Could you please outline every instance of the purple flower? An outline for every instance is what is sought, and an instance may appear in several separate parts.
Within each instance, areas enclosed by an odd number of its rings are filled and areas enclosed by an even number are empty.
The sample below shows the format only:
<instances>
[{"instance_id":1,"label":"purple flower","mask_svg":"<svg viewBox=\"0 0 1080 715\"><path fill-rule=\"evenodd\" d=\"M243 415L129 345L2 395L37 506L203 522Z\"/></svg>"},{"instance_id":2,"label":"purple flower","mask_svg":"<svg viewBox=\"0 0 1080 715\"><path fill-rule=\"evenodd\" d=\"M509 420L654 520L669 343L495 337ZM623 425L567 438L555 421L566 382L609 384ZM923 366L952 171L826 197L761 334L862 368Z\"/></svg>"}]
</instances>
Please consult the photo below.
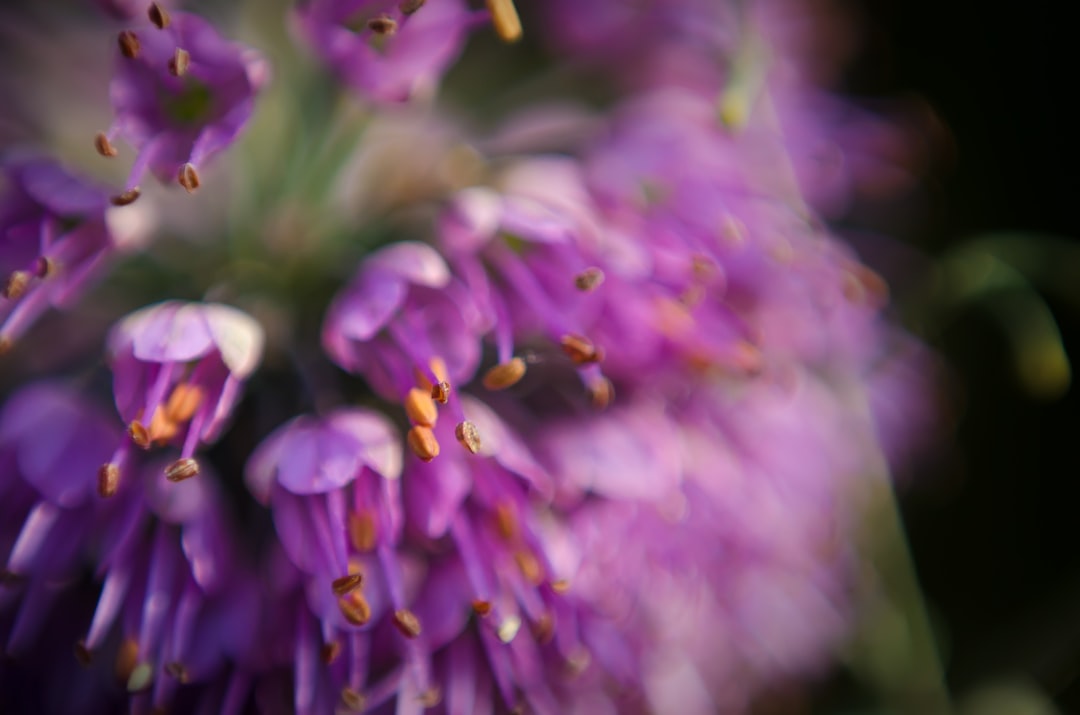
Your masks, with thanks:
<instances>
[{"instance_id":1,"label":"purple flower","mask_svg":"<svg viewBox=\"0 0 1080 715\"><path fill-rule=\"evenodd\" d=\"M401 443L384 416L357 409L338 411L322 419L302 417L277 430L259 447L248 464L247 483L254 494L271 508L284 551L297 575L304 599L296 598L293 661L296 672L295 706L298 713L317 712L336 703L373 709L395 700L399 708L446 699L448 707L499 700L505 708L526 704L539 712L558 712L556 686L569 663L581 664L592 613L569 595L549 557L555 524L542 525L541 516L551 482L518 439L489 409L470 400L466 407L484 433L485 445L475 455L463 450L432 463L410 455L402 471ZM449 439L453 429L446 422L433 428L442 439Z\"/></svg>"},{"instance_id":2,"label":"purple flower","mask_svg":"<svg viewBox=\"0 0 1080 715\"><path fill-rule=\"evenodd\" d=\"M177 181L190 192L199 186L198 168L237 139L253 112L255 94L268 82L268 69L264 60L253 50L224 40L209 22L189 13L168 13L156 3L150 6L150 24L119 33L118 67L109 90L116 118L107 132L97 135L97 150L105 156L116 156L111 142L119 136L139 151L119 201L133 201L138 195L138 185L148 168L162 181Z\"/></svg>"},{"instance_id":3,"label":"purple flower","mask_svg":"<svg viewBox=\"0 0 1080 715\"><path fill-rule=\"evenodd\" d=\"M160 479L161 464L142 469L141 478L125 484L116 498L116 513L106 526L98 560L104 580L98 602L84 638L76 646L76 655L85 663L98 660L104 651L112 653L110 633L120 630L120 644L111 659L126 690L133 695L132 708L166 707L186 684L213 682L234 667L235 686L244 686L243 664L253 662L252 648L259 619L258 596L251 576L237 560L236 539L228 523L214 475L180 484Z\"/></svg>"},{"instance_id":4,"label":"purple flower","mask_svg":"<svg viewBox=\"0 0 1080 715\"><path fill-rule=\"evenodd\" d=\"M111 463L122 469L132 444L147 449L154 445L181 443L181 457L165 471L170 480L180 481L196 475L200 467L192 457L199 444L208 444L217 438L240 396L243 382L256 368L262 356L264 337L261 327L245 313L224 305L171 301L149 306L130 315L113 328L108 341L109 358L114 374L114 391L117 408L128 427L128 437L115 455Z\"/></svg>"},{"instance_id":5,"label":"purple flower","mask_svg":"<svg viewBox=\"0 0 1080 715\"><path fill-rule=\"evenodd\" d=\"M77 573L84 555L82 547L101 525L94 498L95 485L94 474L108 456L111 443L118 437L102 411L58 383L35 383L22 389L7 400L0 415L0 512L0 556L5 562L0 574L0 609L18 599L22 604L6 642L5 652L23 652L32 642L60 591Z\"/></svg>"},{"instance_id":6,"label":"purple flower","mask_svg":"<svg viewBox=\"0 0 1080 715\"><path fill-rule=\"evenodd\" d=\"M462 0L440 0L434 3L418 0L306 0L295 13L298 31L316 53L349 87L363 96L381 102L400 102L433 90L446 69L458 57L470 29L484 20L484 16L469 10Z\"/></svg>"},{"instance_id":7,"label":"purple flower","mask_svg":"<svg viewBox=\"0 0 1080 715\"><path fill-rule=\"evenodd\" d=\"M9 157L4 161L3 170L8 187L0 197L0 279L3 283L0 293L0 354L21 337L50 306L67 307L83 293L89 283L99 276L113 249L113 240L106 222L108 195L103 189L67 172L51 160L33 157Z\"/></svg>"}]
</instances>

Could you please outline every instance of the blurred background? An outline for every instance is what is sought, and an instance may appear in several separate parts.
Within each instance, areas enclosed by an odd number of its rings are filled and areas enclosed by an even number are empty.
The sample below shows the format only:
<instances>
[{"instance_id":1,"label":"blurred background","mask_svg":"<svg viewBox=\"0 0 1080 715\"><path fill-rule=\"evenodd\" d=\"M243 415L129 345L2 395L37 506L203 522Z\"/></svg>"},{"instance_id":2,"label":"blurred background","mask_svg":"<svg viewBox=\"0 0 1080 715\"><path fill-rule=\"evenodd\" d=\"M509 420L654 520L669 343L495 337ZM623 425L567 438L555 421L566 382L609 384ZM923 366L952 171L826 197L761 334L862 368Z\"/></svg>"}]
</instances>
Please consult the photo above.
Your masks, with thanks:
<instances>
[{"instance_id":1,"label":"blurred background","mask_svg":"<svg viewBox=\"0 0 1080 715\"><path fill-rule=\"evenodd\" d=\"M1045 341L1056 339L1075 363L1080 353L1080 233L1075 174L1080 146L1071 107L1077 81L1066 5L1044 0L1020 4L883 0L858 3L840 3L867 31L844 80L849 93L866 98L908 96L928 104L939 123L935 156L917 200L899 220L906 241L932 260L931 273L953 280L949 288L917 281L898 287L898 299L911 326L925 334L946 357L952 385L953 434L934 459L915 468L899 498L914 562L938 645L947 684L964 713L1080 713L1080 449L1080 397ZM961 299L958 282L970 288Z\"/></svg>"}]
</instances>

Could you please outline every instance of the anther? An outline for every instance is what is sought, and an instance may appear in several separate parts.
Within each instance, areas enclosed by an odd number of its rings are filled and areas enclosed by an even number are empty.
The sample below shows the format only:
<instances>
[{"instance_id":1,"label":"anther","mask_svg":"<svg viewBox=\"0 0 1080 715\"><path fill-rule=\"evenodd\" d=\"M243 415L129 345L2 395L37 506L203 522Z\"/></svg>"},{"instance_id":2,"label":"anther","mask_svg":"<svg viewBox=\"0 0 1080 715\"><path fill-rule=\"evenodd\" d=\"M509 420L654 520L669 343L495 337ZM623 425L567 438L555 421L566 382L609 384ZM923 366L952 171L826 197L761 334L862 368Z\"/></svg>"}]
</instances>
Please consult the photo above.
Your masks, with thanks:
<instances>
[{"instance_id":1,"label":"anther","mask_svg":"<svg viewBox=\"0 0 1080 715\"><path fill-rule=\"evenodd\" d=\"M138 199L141 193L139 187L135 187L115 196L111 197L110 201L113 206L126 206L131 204Z\"/></svg>"},{"instance_id":2,"label":"anther","mask_svg":"<svg viewBox=\"0 0 1080 715\"><path fill-rule=\"evenodd\" d=\"M190 679L190 674L184 665L179 662L170 662L164 666L165 673L176 679L179 683L186 684Z\"/></svg>"},{"instance_id":3,"label":"anther","mask_svg":"<svg viewBox=\"0 0 1080 715\"><path fill-rule=\"evenodd\" d=\"M370 606L360 590L354 590L338 599L338 606L341 613L346 620L353 625L360 626L364 625L371 619L371 611Z\"/></svg>"},{"instance_id":4,"label":"anther","mask_svg":"<svg viewBox=\"0 0 1080 715\"><path fill-rule=\"evenodd\" d=\"M119 468L116 464L108 463L100 467L98 473L97 489L98 493L101 497L106 498L113 496L117 491L119 483L120 472Z\"/></svg>"},{"instance_id":5,"label":"anther","mask_svg":"<svg viewBox=\"0 0 1080 715\"><path fill-rule=\"evenodd\" d=\"M600 362L603 357L603 353L586 337L574 334L567 334L561 337L560 343L563 350L575 363L580 365L589 363Z\"/></svg>"},{"instance_id":6,"label":"anther","mask_svg":"<svg viewBox=\"0 0 1080 715\"><path fill-rule=\"evenodd\" d=\"M545 644L551 641L553 637L555 628L554 617L549 613L544 613L531 625L531 630L537 642L541 644Z\"/></svg>"},{"instance_id":7,"label":"anther","mask_svg":"<svg viewBox=\"0 0 1080 715\"><path fill-rule=\"evenodd\" d=\"M172 422L185 422L193 416L203 399L203 391L199 386L187 383L179 383L172 392L166 404L164 412L168 420Z\"/></svg>"},{"instance_id":8,"label":"anther","mask_svg":"<svg viewBox=\"0 0 1080 715\"><path fill-rule=\"evenodd\" d=\"M602 270L597 267L590 267L575 277L574 282L577 289L584 292L589 292L594 290L604 282L605 276Z\"/></svg>"},{"instance_id":9,"label":"anther","mask_svg":"<svg viewBox=\"0 0 1080 715\"><path fill-rule=\"evenodd\" d=\"M178 183L189 193L193 193L200 185L200 178L194 166L190 163L185 163L178 172Z\"/></svg>"},{"instance_id":10,"label":"anther","mask_svg":"<svg viewBox=\"0 0 1080 715\"><path fill-rule=\"evenodd\" d=\"M44 279L48 277L54 273L56 269L56 265L54 261L48 257L44 256L39 256L34 263L34 274L38 277Z\"/></svg>"},{"instance_id":11,"label":"anther","mask_svg":"<svg viewBox=\"0 0 1080 715\"><path fill-rule=\"evenodd\" d=\"M92 654L86 645L85 641L79 640L74 647L74 654L78 662L84 667L90 666L92 659Z\"/></svg>"},{"instance_id":12,"label":"anther","mask_svg":"<svg viewBox=\"0 0 1080 715\"><path fill-rule=\"evenodd\" d=\"M140 51L140 43L134 32L130 31L121 31L118 36L118 45L122 55L126 58L131 59L135 59L138 55Z\"/></svg>"},{"instance_id":13,"label":"anther","mask_svg":"<svg viewBox=\"0 0 1080 715\"><path fill-rule=\"evenodd\" d=\"M407 435L407 442L411 450L422 460L426 462L433 460L439 454L440 450L439 444L431 429L423 426L418 425L411 428Z\"/></svg>"},{"instance_id":14,"label":"anther","mask_svg":"<svg viewBox=\"0 0 1080 715\"><path fill-rule=\"evenodd\" d=\"M515 552L514 557L516 563L523 576L533 585L538 585L543 582L544 575L543 568L537 558L532 552L523 549Z\"/></svg>"},{"instance_id":15,"label":"anther","mask_svg":"<svg viewBox=\"0 0 1080 715\"><path fill-rule=\"evenodd\" d=\"M442 697L442 691L436 686L432 686L416 697L417 701L425 708L432 708L440 704Z\"/></svg>"},{"instance_id":16,"label":"anther","mask_svg":"<svg viewBox=\"0 0 1080 715\"><path fill-rule=\"evenodd\" d=\"M24 295L29 285L31 276L27 271L15 270L9 277L3 289L0 293L5 299L16 300Z\"/></svg>"},{"instance_id":17,"label":"anther","mask_svg":"<svg viewBox=\"0 0 1080 715\"><path fill-rule=\"evenodd\" d=\"M187 72L190 66L190 52L181 48L176 48L174 55L169 61L168 66L170 74L177 77L183 77Z\"/></svg>"},{"instance_id":18,"label":"anther","mask_svg":"<svg viewBox=\"0 0 1080 715\"><path fill-rule=\"evenodd\" d=\"M426 0L403 0L399 5L399 10L405 15L410 15L414 13L418 10L425 4Z\"/></svg>"},{"instance_id":19,"label":"anther","mask_svg":"<svg viewBox=\"0 0 1080 715\"><path fill-rule=\"evenodd\" d=\"M348 687L344 687L341 692L341 701L345 708L353 712L362 712L366 706L366 698L360 692Z\"/></svg>"},{"instance_id":20,"label":"anther","mask_svg":"<svg viewBox=\"0 0 1080 715\"><path fill-rule=\"evenodd\" d=\"M132 638L126 638L121 644L118 650L114 668L117 679L121 682L128 681L136 667L138 658L138 644L136 640Z\"/></svg>"},{"instance_id":21,"label":"anther","mask_svg":"<svg viewBox=\"0 0 1080 715\"><path fill-rule=\"evenodd\" d=\"M394 624L401 633L408 638L414 639L421 634L421 625L419 620L415 614L407 609L400 609L394 612L393 620Z\"/></svg>"},{"instance_id":22,"label":"anther","mask_svg":"<svg viewBox=\"0 0 1080 715\"><path fill-rule=\"evenodd\" d=\"M117 156L118 150L112 145L107 136L103 133L98 133L95 138L94 145L97 151L101 156L110 158Z\"/></svg>"},{"instance_id":23,"label":"anther","mask_svg":"<svg viewBox=\"0 0 1080 715\"><path fill-rule=\"evenodd\" d=\"M438 410L432 396L421 389L414 387L409 390L405 399L404 404L407 416L412 424L430 427L435 425L438 415Z\"/></svg>"},{"instance_id":24,"label":"anther","mask_svg":"<svg viewBox=\"0 0 1080 715\"><path fill-rule=\"evenodd\" d=\"M609 406L614 397L614 387L610 380L606 378L601 379L589 385L587 389L590 400L595 409L602 410Z\"/></svg>"},{"instance_id":25,"label":"anther","mask_svg":"<svg viewBox=\"0 0 1080 715\"><path fill-rule=\"evenodd\" d=\"M158 407L154 412L149 428L149 438L151 442L159 444L167 444L177 434L179 427L177 423L169 419L165 411Z\"/></svg>"},{"instance_id":26,"label":"anther","mask_svg":"<svg viewBox=\"0 0 1080 715\"><path fill-rule=\"evenodd\" d=\"M355 573L334 579L331 585L333 591L336 596L341 597L357 589L361 586L363 578L361 574Z\"/></svg>"},{"instance_id":27,"label":"anther","mask_svg":"<svg viewBox=\"0 0 1080 715\"><path fill-rule=\"evenodd\" d=\"M329 665L336 661L340 654L342 649L341 643L335 640L323 645L320 650L320 658L324 664Z\"/></svg>"},{"instance_id":28,"label":"anther","mask_svg":"<svg viewBox=\"0 0 1080 715\"><path fill-rule=\"evenodd\" d=\"M447 404L451 387L450 382L442 381L431 386L430 393L431 398L437 401L441 404Z\"/></svg>"},{"instance_id":29,"label":"anther","mask_svg":"<svg viewBox=\"0 0 1080 715\"><path fill-rule=\"evenodd\" d=\"M367 27L374 33L381 36L391 36L396 33L398 25L396 21L391 17L387 15L379 15L368 20Z\"/></svg>"},{"instance_id":30,"label":"anther","mask_svg":"<svg viewBox=\"0 0 1080 715\"><path fill-rule=\"evenodd\" d=\"M362 553L371 551L375 545L377 533L375 520L372 514L367 512L360 513L350 513L347 522L347 528L352 546L358 551Z\"/></svg>"},{"instance_id":31,"label":"anther","mask_svg":"<svg viewBox=\"0 0 1080 715\"><path fill-rule=\"evenodd\" d=\"M521 357L514 357L510 361L493 366L484 375L481 382L488 390L500 390L505 389L515 384L522 379L526 371L526 363Z\"/></svg>"},{"instance_id":32,"label":"anther","mask_svg":"<svg viewBox=\"0 0 1080 715\"><path fill-rule=\"evenodd\" d=\"M498 638L505 644L509 644L516 636L521 626L521 620L517 615L512 615L505 618L500 624L497 629Z\"/></svg>"},{"instance_id":33,"label":"anther","mask_svg":"<svg viewBox=\"0 0 1080 715\"><path fill-rule=\"evenodd\" d=\"M150 434L146 427L138 420L133 420L128 426L128 433L134 444L143 449L149 449L151 442Z\"/></svg>"},{"instance_id":34,"label":"anther","mask_svg":"<svg viewBox=\"0 0 1080 715\"><path fill-rule=\"evenodd\" d=\"M0 356L4 355L11 351L14 346L13 340L8 337L4 336L0 336Z\"/></svg>"},{"instance_id":35,"label":"anther","mask_svg":"<svg viewBox=\"0 0 1080 715\"><path fill-rule=\"evenodd\" d=\"M472 422L467 421L463 421L455 427L455 436L459 443L471 453L474 454L478 453L481 447L480 435L478 429Z\"/></svg>"},{"instance_id":36,"label":"anther","mask_svg":"<svg viewBox=\"0 0 1080 715\"><path fill-rule=\"evenodd\" d=\"M486 0L486 5L491 15L494 28L501 39L506 42L514 42L520 39L522 32L522 27L513 0Z\"/></svg>"},{"instance_id":37,"label":"anther","mask_svg":"<svg viewBox=\"0 0 1080 715\"><path fill-rule=\"evenodd\" d=\"M23 582L24 578L22 575L13 572L5 568L6 569L0 569L0 586L14 586Z\"/></svg>"},{"instance_id":38,"label":"anther","mask_svg":"<svg viewBox=\"0 0 1080 715\"><path fill-rule=\"evenodd\" d=\"M165 29L170 25L171 19L166 10L157 3L155 2L150 4L148 11L148 16L151 22L159 29Z\"/></svg>"},{"instance_id":39,"label":"anther","mask_svg":"<svg viewBox=\"0 0 1080 715\"><path fill-rule=\"evenodd\" d=\"M473 610L478 616L483 617L489 615L492 609L492 604L488 601L481 599L474 599L471 604Z\"/></svg>"},{"instance_id":40,"label":"anther","mask_svg":"<svg viewBox=\"0 0 1080 715\"><path fill-rule=\"evenodd\" d=\"M148 663L141 663L135 666L126 682L127 690L131 693L141 692L149 688L153 681L153 667Z\"/></svg>"},{"instance_id":41,"label":"anther","mask_svg":"<svg viewBox=\"0 0 1080 715\"><path fill-rule=\"evenodd\" d=\"M189 458L185 458L176 461L171 464L165 469L164 473L167 479L172 482L180 482L197 476L200 472L199 464L195 459Z\"/></svg>"},{"instance_id":42,"label":"anther","mask_svg":"<svg viewBox=\"0 0 1080 715\"><path fill-rule=\"evenodd\" d=\"M551 586L552 589L556 594L563 595L568 592L570 588L570 584L569 580L563 578L552 581Z\"/></svg>"},{"instance_id":43,"label":"anther","mask_svg":"<svg viewBox=\"0 0 1080 715\"><path fill-rule=\"evenodd\" d=\"M496 506L494 515L496 528L499 534L503 539L508 541L516 537L518 530L518 524L512 506L506 503L502 503Z\"/></svg>"}]
</instances>

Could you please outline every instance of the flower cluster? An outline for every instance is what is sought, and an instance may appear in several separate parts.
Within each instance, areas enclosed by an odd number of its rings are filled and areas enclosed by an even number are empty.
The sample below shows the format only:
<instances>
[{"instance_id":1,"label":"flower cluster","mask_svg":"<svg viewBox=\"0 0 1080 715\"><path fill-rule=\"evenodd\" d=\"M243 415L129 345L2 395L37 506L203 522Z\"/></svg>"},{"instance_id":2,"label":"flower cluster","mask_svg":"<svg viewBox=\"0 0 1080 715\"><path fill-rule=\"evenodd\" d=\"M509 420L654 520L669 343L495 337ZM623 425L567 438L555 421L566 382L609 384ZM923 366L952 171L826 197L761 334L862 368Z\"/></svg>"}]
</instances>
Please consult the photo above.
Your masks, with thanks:
<instances>
[{"instance_id":1,"label":"flower cluster","mask_svg":"<svg viewBox=\"0 0 1080 715\"><path fill-rule=\"evenodd\" d=\"M458 125L433 109L442 76L464 50L467 36L490 25L504 42L521 39L522 23L509 0L489 0L483 10L459 0L306 0L278 17L273 35L298 39L341 84L333 117L311 116L290 95L313 97L312 86L293 86L304 58L287 55L271 89L268 55L225 40L214 22L152 3L141 25L121 31L112 83L110 128L93 141L100 156L116 157L118 137L138 152L117 191L76 177L40 155L14 152L4 158L7 185L0 204L0 346L11 353L0 414L0 644L17 665L0 671L0 711L417 713L745 712L774 683L821 673L853 624L854 498L866 474L904 442L903 414L875 421L883 396L907 385L892 346L918 352L884 317L886 283L831 233L812 206L838 206L849 196L858 171L808 197L817 174L805 148L823 143L848 156L765 49L777 31L775 7L762 3L601 1L539 7L536 26L563 28L545 41L561 53L551 60L607 71L621 88L603 116L532 106L490 133ZM38 366L32 356L55 349L35 319L71 330L97 320L88 305L117 319L99 334L105 355ZM115 214L143 208L153 214L160 238L142 253L118 251ZM232 180L250 180L191 196L148 192L147 174L193 193L201 168L228 149ZM177 202L209 207L197 235L170 210ZM128 3L98 3L113 17L138 23ZM267 124L250 121L266 88ZM116 416L105 414L109 376Z\"/></svg>"}]
</instances>

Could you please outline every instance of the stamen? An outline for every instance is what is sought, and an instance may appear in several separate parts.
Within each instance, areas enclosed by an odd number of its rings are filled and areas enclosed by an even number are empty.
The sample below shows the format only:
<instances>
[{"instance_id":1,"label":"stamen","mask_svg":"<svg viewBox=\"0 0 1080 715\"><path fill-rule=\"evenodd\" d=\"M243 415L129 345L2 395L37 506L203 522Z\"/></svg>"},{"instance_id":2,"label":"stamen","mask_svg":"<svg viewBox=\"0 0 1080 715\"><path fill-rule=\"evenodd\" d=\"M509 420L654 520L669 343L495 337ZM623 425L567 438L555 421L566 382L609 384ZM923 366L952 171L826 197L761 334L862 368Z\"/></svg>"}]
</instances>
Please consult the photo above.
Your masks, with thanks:
<instances>
[{"instance_id":1,"label":"stamen","mask_svg":"<svg viewBox=\"0 0 1080 715\"><path fill-rule=\"evenodd\" d=\"M391 36L396 33L398 25L396 21L388 15L382 15L369 19L366 26L374 33L381 36Z\"/></svg>"},{"instance_id":2,"label":"stamen","mask_svg":"<svg viewBox=\"0 0 1080 715\"><path fill-rule=\"evenodd\" d=\"M34 263L34 274L43 279L48 277L54 273L56 269L56 265L54 261L48 257L44 256L39 256Z\"/></svg>"},{"instance_id":3,"label":"stamen","mask_svg":"<svg viewBox=\"0 0 1080 715\"><path fill-rule=\"evenodd\" d=\"M413 639L417 637L421 634L421 625L419 620L414 613L407 609L400 609L394 612L393 620L394 624L402 634L408 638Z\"/></svg>"},{"instance_id":4,"label":"stamen","mask_svg":"<svg viewBox=\"0 0 1080 715\"><path fill-rule=\"evenodd\" d=\"M584 292L590 292L594 290L604 282L605 276L602 270L597 267L591 267L576 276L574 281L577 289Z\"/></svg>"},{"instance_id":5,"label":"stamen","mask_svg":"<svg viewBox=\"0 0 1080 715\"><path fill-rule=\"evenodd\" d=\"M562 578L553 581L551 584L552 589L556 594L563 595L569 591L570 587L570 583L568 579Z\"/></svg>"},{"instance_id":6,"label":"stamen","mask_svg":"<svg viewBox=\"0 0 1080 715\"><path fill-rule=\"evenodd\" d=\"M187 72L190 66L190 52L181 48L176 48L174 56L169 60L168 67L170 74L177 77L183 77Z\"/></svg>"},{"instance_id":7,"label":"stamen","mask_svg":"<svg viewBox=\"0 0 1080 715\"><path fill-rule=\"evenodd\" d=\"M411 428L407 435L407 442L411 450L423 461L428 462L434 459L439 454L440 450L439 444L435 436L430 428L418 425Z\"/></svg>"},{"instance_id":8,"label":"stamen","mask_svg":"<svg viewBox=\"0 0 1080 715\"><path fill-rule=\"evenodd\" d=\"M361 574L355 573L334 579L331 585L333 591L336 596L341 597L361 587L363 578Z\"/></svg>"},{"instance_id":9,"label":"stamen","mask_svg":"<svg viewBox=\"0 0 1080 715\"><path fill-rule=\"evenodd\" d=\"M320 658L324 664L329 665L336 661L340 654L342 649L342 646L340 642L335 640L325 644L321 647L320 654Z\"/></svg>"},{"instance_id":10,"label":"stamen","mask_svg":"<svg viewBox=\"0 0 1080 715\"><path fill-rule=\"evenodd\" d=\"M577 365L599 362L603 360L603 353L586 337L574 334L567 334L562 337L560 341L563 350Z\"/></svg>"},{"instance_id":11,"label":"stamen","mask_svg":"<svg viewBox=\"0 0 1080 715\"><path fill-rule=\"evenodd\" d=\"M109 201L115 206L125 206L129 205L138 199L141 193L139 187L135 187L113 197Z\"/></svg>"},{"instance_id":12,"label":"stamen","mask_svg":"<svg viewBox=\"0 0 1080 715\"><path fill-rule=\"evenodd\" d=\"M474 612L479 616L482 617L489 615L492 609L492 605L490 602L483 599L474 599L471 604Z\"/></svg>"},{"instance_id":13,"label":"stamen","mask_svg":"<svg viewBox=\"0 0 1080 715\"><path fill-rule=\"evenodd\" d=\"M178 183L189 193L193 193L200 185L200 178L194 166L190 163L185 163L178 172Z\"/></svg>"},{"instance_id":14,"label":"stamen","mask_svg":"<svg viewBox=\"0 0 1080 715\"><path fill-rule=\"evenodd\" d=\"M366 703L366 698L360 692L348 687L344 687L341 692L341 702L347 709L353 712L361 712L365 709Z\"/></svg>"},{"instance_id":15,"label":"stamen","mask_svg":"<svg viewBox=\"0 0 1080 715\"><path fill-rule=\"evenodd\" d=\"M496 506L494 515L496 528L499 534L503 539L508 541L514 539L518 533L518 524L512 506L506 503L502 503Z\"/></svg>"},{"instance_id":16,"label":"stamen","mask_svg":"<svg viewBox=\"0 0 1080 715\"><path fill-rule=\"evenodd\" d=\"M202 402L204 392L199 386L188 383L178 383L168 399L165 409L165 415L170 421L181 423L190 420Z\"/></svg>"},{"instance_id":17,"label":"stamen","mask_svg":"<svg viewBox=\"0 0 1080 715\"><path fill-rule=\"evenodd\" d=\"M14 345L14 341L8 337L4 336L0 336L0 356L7 354L12 349Z\"/></svg>"},{"instance_id":18,"label":"stamen","mask_svg":"<svg viewBox=\"0 0 1080 715\"><path fill-rule=\"evenodd\" d=\"M549 613L543 613L532 625L531 630L535 639L541 644L549 643L553 638L555 627L554 617Z\"/></svg>"},{"instance_id":19,"label":"stamen","mask_svg":"<svg viewBox=\"0 0 1080 715\"><path fill-rule=\"evenodd\" d=\"M447 404L451 387L450 382L442 381L431 386L430 394L431 398L437 401L441 404Z\"/></svg>"},{"instance_id":20,"label":"stamen","mask_svg":"<svg viewBox=\"0 0 1080 715\"><path fill-rule=\"evenodd\" d=\"M370 606L360 590L354 590L343 596L338 599L338 606L341 613L348 622L354 625L361 626L366 624L371 619L371 611Z\"/></svg>"},{"instance_id":21,"label":"stamen","mask_svg":"<svg viewBox=\"0 0 1080 715\"><path fill-rule=\"evenodd\" d=\"M77 660L84 668L90 665L92 660L92 654L83 640L79 640L74 647L74 653Z\"/></svg>"},{"instance_id":22,"label":"stamen","mask_svg":"<svg viewBox=\"0 0 1080 715\"><path fill-rule=\"evenodd\" d=\"M123 640L118 651L114 667L115 672L117 679L121 682L127 682L132 675L136 667L138 658L138 644L135 639L130 637Z\"/></svg>"},{"instance_id":23,"label":"stamen","mask_svg":"<svg viewBox=\"0 0 1080 715\"><path fill-rule=\"evenodd\" d=\"M165 469L164 474L169 481L178 482L197 476L200 472L198 462L192 458L183 458L174 462Z\"/></svg>"},{"instance_id":24,"label":"stamen","mask_svg":"<svg viewBox=\"0 0 1080 715\"><path fill-rule=\"evenodd\" d=\"M112 145L105 133L98 133L95 138L94 144L97 151L101 156L109 158L117 156L118 150Z\"/></svg>"},{"instance_id":25,"label":"stamen","mask_svg":"<svg viewBox=\"0 0 1080 715\"><path fill-rule=\"evenodd\" d=\"M377 534L376 523L374 517L370 512L365 511L360 513L349 513L347 521L347 527L351 543L356 550L361 553L371 551L375 546Z\"/></svg>"},{"instance_id":26,"label":"stamen","mask_svg":"<svg viewBox=\"0 0 1080 715\"><path fill-rule=\"evenodd\" d=\"M514 552L514 559L519 569L528 581L533 585L538 585L543 582L544 573L543 568L535 555L530 551L522 549Z\"/></svg>"},{"instance_id":27,"label":"stamen","mask_svg":"<svg viewBox=\"0 0 1080 715\"><path fill-rule=\"evenodd\" d=\"M132 441L138 446L143 449L149 449L151 442L150 434L145 426L138 420L133 420L128 427L128 433Z\"/></svg>"},{"instance_id":28,"label":"stamen","mask_svg":"<svg viewBox=\"0 0 1080 715\"><path fill-rule=\"evenodd\" d=\"M27 271L15 270L9 277L3 289L0 293L5 298L11 300L16 300L24 295L29 285L31 277Z\"/></svg>"},{"instance_id":29,"label":"stamen","mask_svg":"<svg viewBox=\"0 0 1080 715\"><path fill-rule=\"evenodd\" d=\"M159 29L165 29L170 25L171 19L167 11L154 1L149 7L148 12L148 16L151 22Z\"/></svg>"},{"instance_id":30,"label":"stamen","mask_svg":"<svg viewBox=\"0 0 1080 715\"><path fill-rule=\"evenodd\" d=\"M140 51L140 43L134 32L130 31L121 31L118 36L118 45L122 55L128 59L135 59L138 55Z\"/></svg>"},{"instance_id":31,"label":"stamen","mask_svg":"<svg viewBox=\"0 0 1080 715\"><path fill-rule=\"evenodd\" d=\"M115 464L111 463L106 463L100 468L98 474L98 492L101 497L106 498L114 496L118 488L120 473L119 467Z\"/></svg>"},{"instance_id":32,"label":"stamen","mask_svg":"<svg viewBox=\"0 0 1080 715\"><path fill-rule=\"evenodd\" d=\"M515 384L522 379L526 371L526 363L521 357L514 357L510 361L496 365L488 370L482 379L483 386L490 390L500 390L505 389Z\"/></svg>"},{"instance_id":33,"label":"stamen","mask_svg":"<svg viewBox=\"0 0 1080 715\"><path fill-rule=\"evenodd\" d=\"M414 13L422 7L426 2L426 0L403 0L399 5L399 10L406 16Z\"/></svg>"},{"instance_id":34,"label":"stamen","mask_svg":"<svg viewBox=\"0 0 1080 715\"><path fill-rule=\"evenodd\" d=\"M404 402L404 406L409 420L415 425L430 427L435 425L438 415L438 410L431 395L415 387L410 389Z\"/></svg>"},{"instance_id":35,"label":"stamen","mask_svg":"<svg viewBox=\"0 0 1080 715\"><path fill-rule=\"evenodd\" d=\"M442 693L440 688L433 685L427 689L417 697L417 701L425 708L432 708L440 704L442 699Z\"/></svg>"},{"instance_id":36,"label":"stamen","mask_svg":"<svg viewBox=\"0 0 1080 715\"><path fill-rule=\"evenodd\" d=\"M589 384L587 390L593 407L599 410L602 410L609 406L614 397L614 388L612 382L606 378L602 377L600 379Z\"/></svg>"},{"instance_id":37,"label":"stamen","mask_svg":"<svg viewBox=\"0 0 1080 715\"><path fill-rule=\"evenodd\" d=\"M131 674L126 683L127 690L131 693L139 692L147 689L151 684L153 680L153 667L148 663L140 663L132 670Z\"/></svg>"},{"instance_id":38,"label":"stamen","mask_svg":"<svg viewBox=\"0 0 1080 715\"><path fill-rule=\"evenodd\" d=\"M516 9L512 0L486 0L487 7L492 17L492 21L497 34L504 42L516 42L522 35L522 27Z\"/></svg>"},{"instance_id":39,"label":"stamen","mask_svg":"<svg viewBox=\"0 0 1080 715\"><path fill-rule=\"evenodd\" d=\"M481 443L479 433L477 427L472 423L468 421L463 421L455 427L455 436L459 443L471 453L474 454L478 453L481 447Z\"/></svg>"},{"instance_id":40,"label":"stamen","mask_svg":"<svg viewBox=\"0 0 1080 715\"><path fill-rule=\"evenodd\" d=\"M190 674L184 665L179 662L170 662L164 666L164 672L174 678L180 683L185 684L189 682L190 678Z\"/></svg>"},{"instance_id":41,"label":"stamen","mask_svg":"<svg viewBox=\"0 0 1080 715\"><path fill-rule=\"evenodd\" d=\"M497 632L498 638L505 644L509 644L516 636L521 626L521 619L515 615L511 615L506 617L498 627Z\"/></svg>"},{"instance_id":42,"label":"stamen","mask_svg":"<svg viewBox=\"0 0 1080 715\"><path fill-rule=\"evenodd\" d=\"M159 444L166 444L175 436L180 426L167 417L165 412L159 406L155 411L149 427L149 438L151 442Z\"/></svg>"}]
</instances>

